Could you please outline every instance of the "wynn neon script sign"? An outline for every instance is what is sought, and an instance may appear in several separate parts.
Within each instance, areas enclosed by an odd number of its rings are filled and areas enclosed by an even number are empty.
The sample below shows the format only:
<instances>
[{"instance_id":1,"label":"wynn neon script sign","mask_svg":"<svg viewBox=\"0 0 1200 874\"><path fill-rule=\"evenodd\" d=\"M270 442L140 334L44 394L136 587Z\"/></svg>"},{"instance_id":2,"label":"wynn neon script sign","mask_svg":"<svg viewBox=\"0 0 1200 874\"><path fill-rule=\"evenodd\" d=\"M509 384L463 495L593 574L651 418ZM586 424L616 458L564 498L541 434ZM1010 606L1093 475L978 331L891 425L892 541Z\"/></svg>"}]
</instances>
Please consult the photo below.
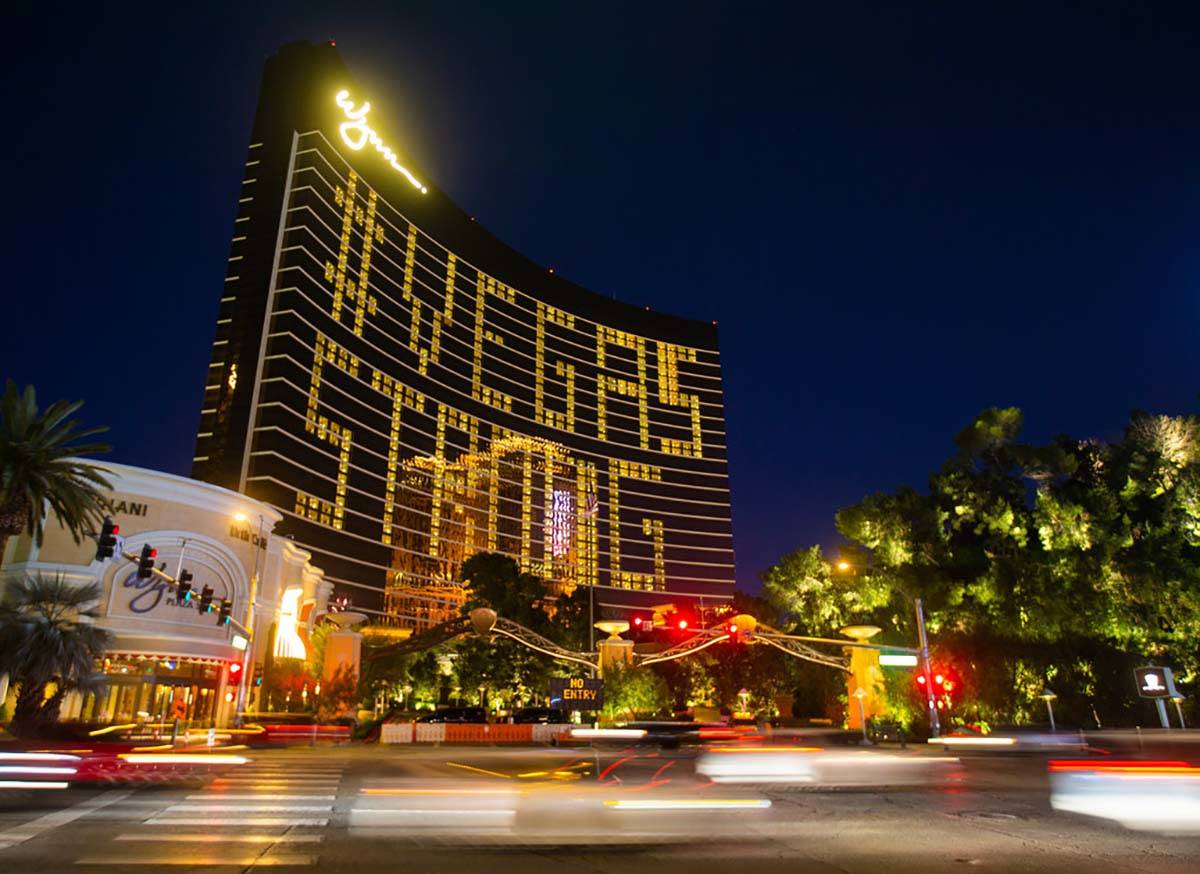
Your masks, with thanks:
<instances>
[{"instance_id":1,"label":"wynn neon script sign","mask_svg":"<svg viewBox=\"0 0 1200 874\"><path fill-rule=\"evenodd\" d=\"M357 109L351 100L347 90L341 90L335 97L336 103L343 111L348 120L340 125L339 131L344 143L353 150L358 151L368 144L372 145L391 166L406 177L412 185L423 193L427 193L427 188L407 169L398 162L396 154L384 144L376 132L367 124L366 117L370 110L370 103L365 101Z\"/></svg>"}]
</instances>

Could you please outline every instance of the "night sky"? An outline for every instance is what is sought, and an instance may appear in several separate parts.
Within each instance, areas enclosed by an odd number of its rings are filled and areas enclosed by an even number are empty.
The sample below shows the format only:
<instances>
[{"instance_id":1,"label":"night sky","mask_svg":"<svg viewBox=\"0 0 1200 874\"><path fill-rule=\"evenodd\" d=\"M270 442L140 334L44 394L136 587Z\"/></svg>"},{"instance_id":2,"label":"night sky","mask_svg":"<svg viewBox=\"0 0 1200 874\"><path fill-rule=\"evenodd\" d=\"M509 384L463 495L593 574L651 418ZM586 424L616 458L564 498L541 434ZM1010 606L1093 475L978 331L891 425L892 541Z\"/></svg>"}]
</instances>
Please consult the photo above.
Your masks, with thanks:
<instances>
[{"instance_id":1,"label":"night sky","mask_svg":"<svg viewBox=\"0 0 1200 874\"><path fill-rule=\"evenodd\" d=\"M1096 4L1108 11L1075 11L1051 2L777 4L377 4L286 2L182 13L168 5L35 4L8 21L4 91L6 320L0 374L37 386L44 400L83 398L86 420L112 424L113 460L188 474L236 201L263 60L286 41L333 39L373 105L420 170L506 243L578 283L636 304L719 323L725 381L739 585L755 589L758 574L784 552L815 542L836 544L833 512L873 491L918 485L951 453L953 435L987 405L1023 407L1028 437L1117 435L1132 408L1177 414L1197 411L1200 218L1200 6Z\"/></svg>"}]
</instances>

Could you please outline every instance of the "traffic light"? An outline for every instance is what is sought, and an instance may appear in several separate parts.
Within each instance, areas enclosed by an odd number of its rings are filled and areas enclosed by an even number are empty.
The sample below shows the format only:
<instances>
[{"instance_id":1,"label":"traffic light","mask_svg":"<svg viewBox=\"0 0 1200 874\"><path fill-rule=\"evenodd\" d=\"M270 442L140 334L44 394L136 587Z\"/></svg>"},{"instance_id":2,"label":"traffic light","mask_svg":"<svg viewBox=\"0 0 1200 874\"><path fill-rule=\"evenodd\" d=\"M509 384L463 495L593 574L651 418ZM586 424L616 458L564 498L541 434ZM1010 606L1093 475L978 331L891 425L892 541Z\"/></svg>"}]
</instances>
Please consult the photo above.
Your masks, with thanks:
<instances>
[{"instance_id":1,"label":"traffic light","mask_svg":"<svg viewBox=\"0 0 1200 874\"><path fill-rule=\"evenodd\" d=\"M232 608L233 603L231 599L222 599L218 614L218 625L228 625L230 621Z\"/></svg>"},{"instance_id":2,"label":"traffic light","mask_svg":"<svg viewBox=\"0 0 1200 874\"><path fill-rule=\"evenodd\" d=\"M254 669L253 680L253 685L257 687L261 687L263 680L263 669L261 665L256 664Z\"/></svg>"},{"instance_id":3,"label":"traffic light","mask_svg":"<svg viewBox=\"0 0 1200 874\"><path fill-rule=\"evenodd\" d=\"M194 577L192 573L185 569L181 569L177 580L176 599L176 606L182 606L190 603L192 596L192 581Z\"/></svg>"},{"instance_id":4,"label":"traffic light","mask_svg":"<svg viewBox=\"0 0 1200 874\"><path fill-rule=\"evenodd\" d=\"M728 634L731 641L737 643L741 642L741 629L736 620L730 620L725 623L725 633Z\"/></svg>"},{"instance_id":5,"label":"traffic light","mask_svg":"<svg viewBox=\"0 0 1200 874\"><path fill-rule=\"evenodd\" d=\"M153 548L148 544L144 544L142 548L137 569L137 579L148 579L152 577L154 568L154 560L157 555L157 550Z\"/></svg>"},{"instance_id":6,"label":"traffic light","mask_svg":"<svg viewBox=\"0 0 1200 874\"><path fill-rule=\"evenodd\" d=\"M953 704L953 695L959 684L956 674L949 667L931 666L928 677L923 673L919 673L915 678L919 688L935 703L938 709L949 709Z\"/></svg>"},{"instance_id":7,"label":"traffic light","mask_svg":"<svg viewBox=\"0 0 1200 874\"><path fill-rule=\"evenodd\" d=\"M198 607L198 611L203 614L208 613L212 611L212 605L214 590L209 586L205 585L201 590Z\"/></svg>"},{"instance_id":8,"label":"traffic light","mask_svg":"<svg viewBox=\"0 0 1200 874\"><path fill-rule=\"evenodd\" d=\"M240 675L243 668L241 663L236 661L229 664L229 677L230 681L236 681L240 680Z\"/></svg>"},{"instance_id":9,"label":"traffic light","mask_svg":"<svg viewBox=\"0 0 1200 874\"><path fill-rule=\"evenodd\" d=\"M97 538L97 545L96 560L103 560L113 557L116 548L117 538L120 529L109 517L105 517L100 534Z\"/></svg>"}]
</instances>

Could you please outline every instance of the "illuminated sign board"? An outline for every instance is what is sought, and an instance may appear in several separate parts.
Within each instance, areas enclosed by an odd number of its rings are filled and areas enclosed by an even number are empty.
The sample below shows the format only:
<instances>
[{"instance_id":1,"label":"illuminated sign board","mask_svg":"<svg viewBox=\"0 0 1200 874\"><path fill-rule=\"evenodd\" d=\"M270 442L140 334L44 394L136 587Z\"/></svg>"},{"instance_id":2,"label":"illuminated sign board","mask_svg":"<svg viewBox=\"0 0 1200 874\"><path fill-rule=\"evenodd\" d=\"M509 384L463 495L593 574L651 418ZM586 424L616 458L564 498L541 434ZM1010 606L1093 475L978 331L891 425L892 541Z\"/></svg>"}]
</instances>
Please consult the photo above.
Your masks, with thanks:
<instances>
[{"instance_id":1,"label":"illuminated sign board","mask_svg":"<svg viewBox=\"0 0 1200 874\"><path fill-rule=\"evenodd\" d=\"M1169 698L1179 696L1174 684L1172 671L1169 667L1147 666L1136 668L1134 672L1139 696L1147 698Z\"/></svg>"},{"instance_id":2,"label":"illuminated sign board","mask_svg":"<svg viewBox=\"0 0 1200 874\"><path fill-rule=\"evenodd\" d=\"M604 700L603 694L604 688L603 680L594 678L551 678L550 683L550 706L556 709L590 711L600 710L603 706Z\"/></svg>"},{"instance_id":3,"label":"illuminated sign board","mask_svg":"<svg viewBox=\"0 0 1200 874\"><path fill-rule=\"evenodd\" d=\"M339 132L345 145L355 151L360 151L369 143L375 148L389 165L406 177L411 184L423 193L427 193L427 188L407 169L399 163L393 150L384 144L376 132L367 124L366 117L370 110L370 103L365 101L357 108L350 98L347 90L341 90L335 97L336 104L342 109L347 120L339 126Z\"/></svg>"},{"instance_id":4,"label":"illuminated sign board","mask_svg":"<svg viewBox=\"0 0 1200 874\"><path fill-rule=\"evenodd\" d=\"M917 666L917 655L908 653L882 652L879 657L879 665L886 667L904 667L911 668Z\"/></svg>"}]
</instances>

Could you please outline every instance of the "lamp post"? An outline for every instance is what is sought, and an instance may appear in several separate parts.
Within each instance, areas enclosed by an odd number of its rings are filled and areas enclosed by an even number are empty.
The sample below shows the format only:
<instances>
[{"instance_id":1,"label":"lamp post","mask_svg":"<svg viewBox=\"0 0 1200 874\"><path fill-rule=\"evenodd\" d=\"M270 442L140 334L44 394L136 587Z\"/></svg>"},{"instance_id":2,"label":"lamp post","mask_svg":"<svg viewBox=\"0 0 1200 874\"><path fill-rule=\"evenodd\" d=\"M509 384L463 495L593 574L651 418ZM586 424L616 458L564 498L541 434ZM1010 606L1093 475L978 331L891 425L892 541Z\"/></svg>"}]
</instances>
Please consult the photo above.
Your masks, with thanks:
<instances>
[{"instance_id":1,"label":"lamp post","mask_svg":"<svg viewBox=\"0 0 1200 874\"><path fill-rule=\"evenodd\" d=\"M235 713L235 724L241 725L241 715L244 710L247 691L248 674L252 673L255 655L254 650L254 605L256 601L259 581L259 568L260 552L262 548L265 522L263 515L258 513L259 524L257 541L252 544L254 555L253 573L250 579L243 625L246 629L248 638L246 651L251 662L251 670L242 669L239 682ZM245 524L249 520L245 513L239 512L234 515L234 521Z\"/></svg>"},{"instance_id":2,"label":"lamp post","mask_svg":"<svg viewBox=\"0 0 1200 874\"><path fill-rule=\"evenodd\" d=\"M932 738L940 737L940 719L937 709L937 703L933 692L932 673L922 600L920 597L912 597L902 590L897 590L913 604L918 634L918 642L921 660L921 667L925 680L924 685ZM853 569L853 564L842 558L834 565L839 572L846 573Z\"/></svg>"},{"instance_id":3,"label":"lamp post","mask_svg":"<svg viewBox=\"0 0 1200 874\"><path fill-rule=\"evenodd\" d=\"M1040 696L1045 701L1048 713L1051 730L1052 733L1056 733L1056 726L1053 709L1053 702L1058 696L1051 690L1047 687Z\"/></svg>"},{"instance_id":4,"label":"lamp post","mask_svg":"<svg viewBox=\"0 0 1200 874\"><path fill-rule=\"evenodd\" d=\"M871 745L868 735L864 701L868 694L865 689L860 686L853 693L858 702L860 713L861 730L863 736L862 745Z\"/></svg>"}]
</instances>

